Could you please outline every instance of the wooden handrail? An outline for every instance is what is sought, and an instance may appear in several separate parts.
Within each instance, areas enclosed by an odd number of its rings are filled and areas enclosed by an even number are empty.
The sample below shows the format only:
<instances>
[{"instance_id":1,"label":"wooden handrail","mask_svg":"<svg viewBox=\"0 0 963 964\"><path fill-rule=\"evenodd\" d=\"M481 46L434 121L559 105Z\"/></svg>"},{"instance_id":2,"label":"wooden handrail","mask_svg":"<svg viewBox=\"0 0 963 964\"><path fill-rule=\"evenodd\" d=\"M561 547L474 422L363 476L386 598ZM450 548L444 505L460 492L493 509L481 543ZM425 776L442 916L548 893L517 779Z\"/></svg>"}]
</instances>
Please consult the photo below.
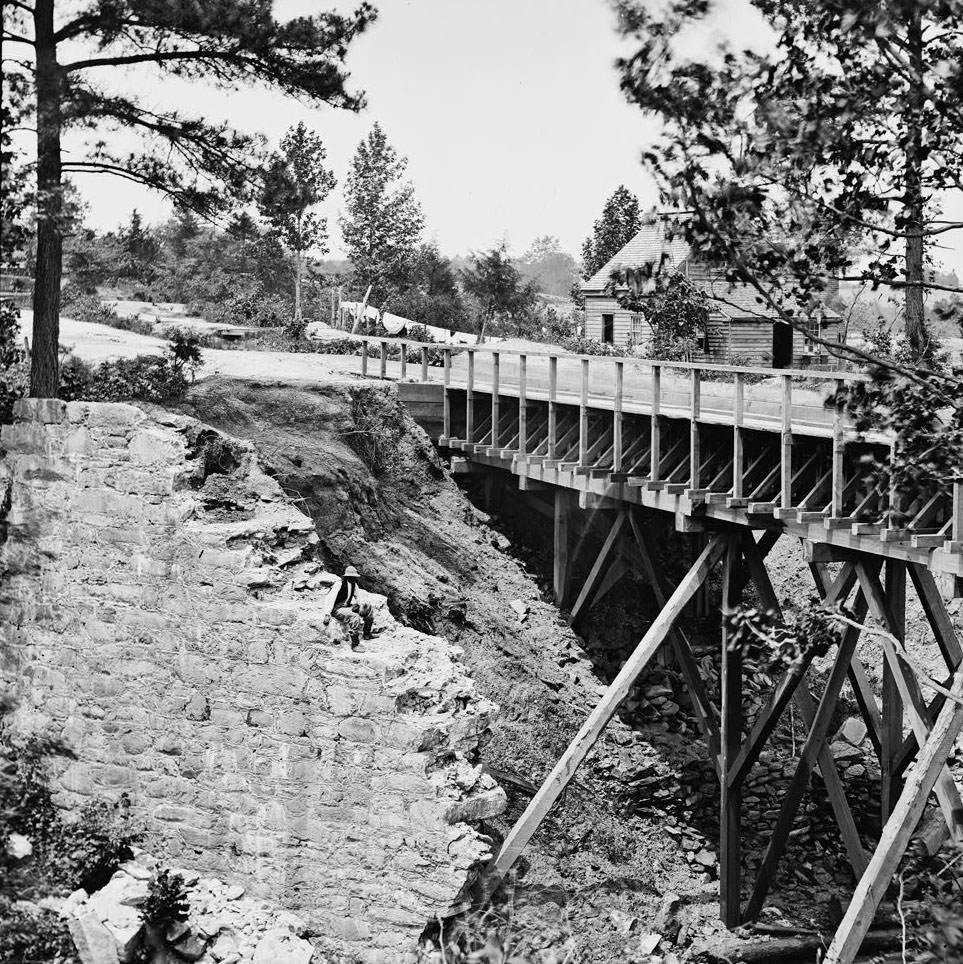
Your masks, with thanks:
<instances>
[{"instance_id":1,"label":"wooden handrail","mask_svg":"<svg viewBox=\"0 0 963 964\"><path fill-rule=\"evenodd\" d=\"M503 355L525 355L529 358L549 358L597 361L617 359L626 363L652 368L656 366L686 372L697 370L701 372L710 371L731 374L755 375L770 378L785 376L802 379L815 379L828 382L842 381L859 382L871 381L870 375L859 373L797 369L778 369L723 365L705 362L678 362L628 356L614 356L572 353L559 349L554 351L550 350L514 349L497 344L491 345L460 345L448 343L403 341L413 348L449 350L453 352L463 351L484 352ZM365 342L401 344L403 340L398 338L385 338L343 332L340 338Z\"/></svg>"}]
</instances>

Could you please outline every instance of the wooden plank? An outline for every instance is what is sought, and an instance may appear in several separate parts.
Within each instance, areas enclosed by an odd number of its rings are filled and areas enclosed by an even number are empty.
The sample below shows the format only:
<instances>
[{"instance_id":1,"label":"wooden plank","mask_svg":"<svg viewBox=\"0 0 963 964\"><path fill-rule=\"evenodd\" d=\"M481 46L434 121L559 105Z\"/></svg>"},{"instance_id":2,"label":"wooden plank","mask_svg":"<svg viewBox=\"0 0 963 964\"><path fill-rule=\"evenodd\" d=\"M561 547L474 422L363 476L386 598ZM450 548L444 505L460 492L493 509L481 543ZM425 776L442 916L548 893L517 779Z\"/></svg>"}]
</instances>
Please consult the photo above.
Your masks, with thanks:
<instances>
[{"instance_id":1,"label":"wooden plank","mask_svg":"<svg viewBox=\"0 0 963 964\"><path fill-rule=\"evenodd\" d=\"M711 711L711 705L687 636L681 628L674 627L669 637L693 704L693 708L709 750L710 758L718 774L721 774L719 730ZM649 530L640 525L634 513L629 513L630 526L637 545L644 574L659 607L664 607L669 595L665 572L657 565L658 556L656 543Z\"/></svg>"},{"instance_id":2,"label":"wooden plank","mask_svg":"<svg viewBox=\"0 0 963 964\"><path fill-rule=\"evenodd\" d=\"M689 484L687 488L695 490L700 488L701 464L701 452L699 419L701 411L701 375L698 369L693 369L690 374L690 431Z\"/></svg>"},{"instance_id":3,"label":"wooden plank","mask_svg":"<svg viewBox=\"0 0 963 964\"><path fill-rule=\"evenodd\" d=\"M491 419L491 444L494 449L499 446L500 431L499 389L500 373L500 355L496 351L492 354Z\"/></svg>"},{"instance_id":4,"label":"wooden plank","mask_svg":"<svg viewBox=\"0 0 963 964\"><path fill-rule=\"evenodd\" d=\"M579 409L579 453L578 464L583 466L589 464L587 459L589 424L588 406L589 388L589 359L581 359L581 375Z\"/></svg>"},{"instance_id":5,"label":"wooden plank","mask_svg":"<svg viewBox=\"0 0 963 964\"><path fill-rule=\"evenodd\" d=\"M957 636L951 619L932 573L924 565L917 563L908 563L908 570L926 617L931 627L948 669L952 672L958 667L963 659L963 649Z\"/></svg>"},{"instance_id":6,"label":"wooden plank","mask_svg":"<svg viewBox=\"0 0 963 964\"><path fill-rule=\"evenodd\" d=\"M443 377L443 424L442 435L446 439L451 435L451 410L450 387L451 363L451 352L448 348L443 351L444 372ZM386 350L382 352L383 360L386 354Z\"/></svg>"},{"instance_id":7,"label":"wooden plank","mask_svg":"<svg viewBox=\"0 0 963 964\"><path fill-rule=\"evenodd\" d=\"M549 360L549 390L548 413L548 458L553 461L557 456L557 447L556 449L558 424L557 411L557 385L558 357L553 355Z\"/></svg>"},{"instance_id":8,"label":"wooden plank","mask_svg":"<svg viewBox=\"0 0 963 964\"><path fill-rule=\"evenodd\" d=\"M886 821L899 793L899 775L896 770L897 755L903 740L903 724L904 708L899 688L892 668L888 662L883 662L882 713L883 727L881 735L881 811L882 823ZM887 597L892 607L891 612L879 611L878 600L872 596L865 575L865 566L859 565L858 571L864 592L870 600L871 610L885 628L888 616L893 615L888 628L903 642L905 628L905 564L887 559L885 571Z\"/></svg>"},{"instance_id":9,"label":"wooden plank","mask_svg":"<svg viewBox=\"0 0 963 964\"><path fill-rule=\"evenodd\" d=\"M428 373L429 347L423 346L421 353L421 380L423 383L428 381Z\"/></svg>"},{"instance_id":10,"label":"wooden plank","mask_svg":"<svg viewBox=\"0 0 963 964\"><path fill-rule=\"evenodd\" d=\"M387 376L387 365L388 343L385 341L381 341L380 345L379 364L379 376L383 381Z\"/></svg>"},{"instance_id":11,"label":"wooden plank","mask_svg":"<svg viewBox=\"0 0 963 964\"><path fill-rule=\"evenodd\" d=\"M792 421L792 376L782 375L782 388L781 411L782 418L780 472L781 481L780 494L780 506L786 510L792 506L792 454L793 444Z\"/></svg>"},{"instance_id":12,"label":"wooden plank","mask_svg":"<svg viewBox=\"0 0 963 964\"><path fill-rule=\"evenodd\" d=\"M527 390L527 356L522 353L519 357L518 421L518 449L519 455L523 456L527 453L528 433Z\"/></svg>"},{"instance_id":13,"label":"wooden plank","mask_svg":"<svg viewBox=\"0 0 963 964\"><path fill-rule=\"evenodd\" d=\"M783 800L779 815L760 867L746 911L747 919L755 918L761 910L787 842L798 807L808 786L811 772L825 744L842 685L846 677L859 635L858 630L845 635L840 643L826 687L817 707L794 773Z\"/></svg>"},{"instance_id":14,"label":"wooden plank","mask_svg":"<svg viewBox=\"0 0 963 964\"><path fill-rule=\"evenodd\" d=\"M555 491L553 581L556 604L561 607L565 604L567 592L569 564L569 519L571 510L570 505L571 498L568 490L558 487Z\"/></svg>"},{"instance_id":15,"label":"wooden plank","mask_svg":"<svg viewBox=\"0 0 963 964\"><path fill-rule=\"evenodd\" d=\"M590 751L644 669L662 644L679 615L714 567L726 547L726 536L715 535L680 582L653 623L563 754L506 838L500 852L487 869L486 886L490 888L509 870Z\"/></svg>"},{"instance_id":16,"label":"wooden plank","mask_svg":"<svg viewBox=\"0 0 963 964\"><path fill-rule=\"evenodd\" d=\"M744 431L743 427L745 403L744 378L741 374L735 374L734 379L733 442L733 475L732 496L737 499L743 498L744 464Z\"/></svg>"},{"instance_id":17,"label":"wooden plank","mask_svg":"<svg viewBox=\"0 0 963 964\"><path fill-rule=\"evenodd\" d=\"M609 569L592 598L590 605L593 609L621 579L631 571L630 566L621 558L617 558Z\"/></svg>"},{"instance_id":18,"label":"wooden plank","mask_svg":"<svg viewBox=\"0 0 963 964\"><path fill-rule=\"evenodd\" d=\"M742 722L742 687L743 677L741 652L737 650L730 651L727 623L723 620L720 688L720 766L722 777L720 784L720 904L723 923L730 929L741 924L741 783L732 783L726 778L740 749ZM721 601L723 612L728 612L734 601L735 570L738 560L738 538L729 538L723 570Z\"/></svg>"},{"instance_id":19,"label":"wooden plank","mask_svg":"<svg viewBox=\"0 0 963 964\"><path fill-rule=\"evenodd\" d=\"M650 484L658 484L660 480L660 467L662 455L661 448L661 366L655 365L652 369L652 384L650 442L650 467L649 476Z\"/></svg>"},{"instance_id":20,"label":"wooden plank","mask_svg":"<svg viewBox=\"0 0 963 964\"><path fill-rule=\"evenodd\" d=\"M905 709L918 745L924 745L930 730L930 717L921 692L911 669L902 663L892 640L884 636L880 637L886 659L884 670L888 667L899 697L901 710ZM868 596L873 617L902 645L905 620L905 596L891 595L889 577L885 594L876 576L863 565L857 565L862 591ZM948 768L937 776L935 788L938 799L951 834L958 834L960 825L958 814L963 815L963 803ZM902 726L897 737L899 741L892 750L890 768L896 776L899 754L902 744ZM890 559L887 563L887 576L895 566ZM887 731L884 704L884 750ZM895 732L890 738L896 740Z\"/></svg>"},{"instance_id":21,"label":"wooden plank","mask_svg":"<svg viewBox=\"0 0 963 964\"><path fill-rule=\"evenodd\" d=\"M474 442L474 390L475 368L475 352L469 349L467 353L467 375L466 398L466 430L465 437L468 442Z\"/></svg>"},{"instance_id":22,"label":"wooden plank","mask_svg":"<svg viewBox=\"0 0 963 964\"><path fill-rule=\"evenodd\" d=\"M955 673L951 688L956 700L947 700L923 748L884 827L880 841L856 887L853 897L827 951L824 964L852 964L871 925L877 909L896 872L925 808L928 799L963 727L963 668Z\"/></svg>"},{"instance_id":23,"label":"wooden plank","mask_svg":"<svg viewBox=\"0 0 963 964\"><path fill-rule=\"evenodd\" d=\"M624 363L620 361L615 361L615 388L613 406L613 445L612 468L614 472L621 472L623 467L623 414L622 410L623 404L623 389Z\"/></svg>"},{"instance_id":24,"label":"wooden plank","mask_svg":"<svg viewBox=\"0 0 963 964\"><path fill-rule=\"evenodd\" d=\"M624 511L617 514L604 540L601 548L571 609L568 619L569 625L573 625L596 583L610 555L616 540L619 536L626 520Z\"/></svg>"}]
</instances>

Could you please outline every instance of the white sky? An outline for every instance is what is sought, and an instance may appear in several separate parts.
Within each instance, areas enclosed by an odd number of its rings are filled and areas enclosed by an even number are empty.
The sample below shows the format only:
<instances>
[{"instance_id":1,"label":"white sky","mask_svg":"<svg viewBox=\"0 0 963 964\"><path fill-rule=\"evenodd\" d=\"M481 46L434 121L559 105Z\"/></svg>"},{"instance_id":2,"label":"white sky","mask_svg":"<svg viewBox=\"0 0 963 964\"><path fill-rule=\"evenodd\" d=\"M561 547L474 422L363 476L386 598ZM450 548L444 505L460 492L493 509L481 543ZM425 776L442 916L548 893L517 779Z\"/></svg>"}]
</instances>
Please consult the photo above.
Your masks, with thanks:
<instances>
[{"instance_id":1,"label":"white sky","mask_svg":"<svg viewBox=\"0 0 963 964\"><path fill-rule=\"evenodd\" d=\"M341 255L336 215L342 204L341 191L350 156L376 119L381 123L390 142L409 159L409 173L426 216L426 232L450 255L484 247L503 237L519 253L538 235L558 235L564 248L576 254L607 196L622 182L637 194L645 208L657 202L656 192L638 157L657 128L622 98L613 64L621 49L608 0L378 0L379 20L353 45L348 61L353 87L367 91L368 107L359 115L324 107L314 109L257 89L229 95L202 85L164 81L163 97L154 97L144 71L129 74L129 85L160 105L175 105L213 120L228 119L242 130L262 132L275 145L288 127L302 120L323 137L339 183L322 212L328 215L333 256ZM102 176L76 176L76 183L91 204L90 222L99 229L114 228L136 205L150 222L168 216L167 203L137 186ZM692 41L705 47L723 31L737 44L753 45L761 35L758 17L743 0L721 0L712 25ZM331 0L279 0L275 9L281 18L327 8ZM963 268L963 240L946 264Z\"/></svg>"}]
</instances>

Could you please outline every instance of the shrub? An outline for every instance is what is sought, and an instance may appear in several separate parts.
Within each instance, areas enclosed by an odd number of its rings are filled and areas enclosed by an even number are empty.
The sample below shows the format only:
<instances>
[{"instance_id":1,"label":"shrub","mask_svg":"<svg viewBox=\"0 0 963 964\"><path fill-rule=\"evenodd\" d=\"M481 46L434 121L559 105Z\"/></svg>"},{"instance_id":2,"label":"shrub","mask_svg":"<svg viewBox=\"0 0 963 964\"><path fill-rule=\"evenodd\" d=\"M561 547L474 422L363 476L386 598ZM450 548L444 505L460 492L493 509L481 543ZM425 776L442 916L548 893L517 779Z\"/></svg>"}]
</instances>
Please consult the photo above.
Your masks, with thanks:
<instances>
[{"instance_id":1,"label":"shrub","mask_svg":"<svg viewBox=\"0 0 963 964\"><path fill-rule=\"evenodd\" d=\"M20 338L19 325L19 310L13 302L2 302L0 306L0 424L9 424L12 420L13 402L27 394L29 382L29 365L26 350L19 345Z\"/></svg>"},{"instance_id":2,"label":"shrub","mask_svg":"<svg viewBox=\"0 0 963 964\"><path fill-rule=\"evenodd\" d=\"M172 332L168 352L164 355L139 355L131 359L119 359L104 362L94 368L87 363L69 354L64 358L61 368L61 398L68 400L107 401L121 401L136 400L161 403L182 398L199 367L203 364L198 338L193 333L178 330Z\"/></svg>"},{"instance_id":3,"label":"shrub","mask_svg":"<svg viewBox=\"0 0 963 964\"><path fill-rule=\"evenodd\" d=\"M242 325L252 327L277 327L289 325L293 314L293 309L289 300L280 295L267 293L261 283L257 282L249 289L238 294L227 301L205 302L198 306L198 313L208 321L225 324Z\"/></svg>"},{"instance_id":4,"label":"shrub","mask_svg":"<svg viewBox=\"0 0 963 964\"><path fill-rule=\"evenodd\" d=\"M67 289L62 305L62 315L82 322L107 324L113 327L123 328L130 319L122 319L109 307L102 303L96 293L83 292L75 288Z\"/></svg>"},{"instance_id":5,"label":"shrub","mask_svg":"<svg viewBox=\"0 0 963 964\"><path fill-rule=\"evenodd\" d=\"M148 895L141 908L142 918L145 924L163 931L173 924L187 919L189 911L189 903L184 878L178 874L172 874L168 869L162 869L153 876L149 884Z\"/></svg>"}]
</instances>

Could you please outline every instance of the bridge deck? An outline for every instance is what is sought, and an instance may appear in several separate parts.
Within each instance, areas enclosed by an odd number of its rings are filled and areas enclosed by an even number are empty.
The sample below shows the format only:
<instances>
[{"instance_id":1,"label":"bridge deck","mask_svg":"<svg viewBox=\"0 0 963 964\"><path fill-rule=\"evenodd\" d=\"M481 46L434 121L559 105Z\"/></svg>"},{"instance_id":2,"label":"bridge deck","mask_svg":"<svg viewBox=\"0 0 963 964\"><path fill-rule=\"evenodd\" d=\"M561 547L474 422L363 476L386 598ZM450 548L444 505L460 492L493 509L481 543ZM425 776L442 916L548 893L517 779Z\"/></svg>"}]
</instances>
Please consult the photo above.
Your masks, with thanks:
<instances>
[{"instance_id":1,"label":"bridge deck","mask_svg":"<svg viewBox=\"0 0 963 964\"><path fill-rule=\"evenodd\" d=\"M482 346L460 349L442 348L444 363L440 369L428 365L428 352L439 348L406 341L364 338L363 371L378 364L381 376L400 378L402 395L437 442L463 453L471 462L507 469L529 486L550 485L578 491L583 504L592 499L645 507L674 514L678 528L691 530L723 524L782 529L811 543L917 563L946 576L955 595L963 577L963 483L950 480L938 490L923 492L882 492L868 468L868 460L885 461L893 439L883 434L860 435L825 399L836 386L866 377L842 372L788 371L689 364ZM400 362L387 361L391 344L403 346ZM369 357L371 343L377 347L378 358Z\"/></svg>"}]
</instances>

